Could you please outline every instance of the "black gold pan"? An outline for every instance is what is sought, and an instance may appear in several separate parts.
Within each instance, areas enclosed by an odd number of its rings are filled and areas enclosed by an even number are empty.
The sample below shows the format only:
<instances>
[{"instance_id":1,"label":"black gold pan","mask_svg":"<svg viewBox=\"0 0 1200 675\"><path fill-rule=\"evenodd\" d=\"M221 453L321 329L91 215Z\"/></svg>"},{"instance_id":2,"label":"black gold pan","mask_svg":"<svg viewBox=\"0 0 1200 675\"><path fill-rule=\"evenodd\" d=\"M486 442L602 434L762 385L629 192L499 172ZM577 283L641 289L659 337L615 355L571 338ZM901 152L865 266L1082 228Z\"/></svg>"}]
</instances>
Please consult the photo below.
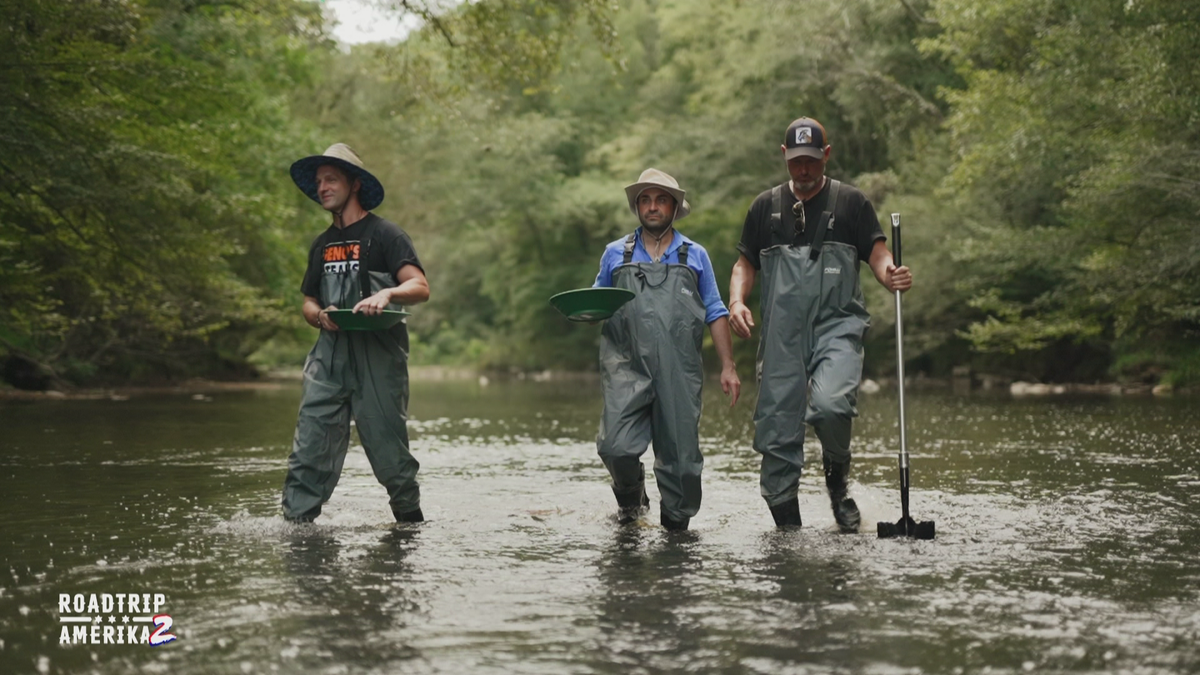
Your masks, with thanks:
<instances>
[{"instance_id":1,"label":"black gold pan","mask_svg":"<svg viewBox=\"0 0 1200 675\"><path fill-rule=\"evenodd\" d=\"M410 315L408 311L385 310L376 315L369 315L349 309L339 309L326 312L327 316L342 330L362 331L377 330L383 330L391 328Z\"/></svg>"}]
</instances>

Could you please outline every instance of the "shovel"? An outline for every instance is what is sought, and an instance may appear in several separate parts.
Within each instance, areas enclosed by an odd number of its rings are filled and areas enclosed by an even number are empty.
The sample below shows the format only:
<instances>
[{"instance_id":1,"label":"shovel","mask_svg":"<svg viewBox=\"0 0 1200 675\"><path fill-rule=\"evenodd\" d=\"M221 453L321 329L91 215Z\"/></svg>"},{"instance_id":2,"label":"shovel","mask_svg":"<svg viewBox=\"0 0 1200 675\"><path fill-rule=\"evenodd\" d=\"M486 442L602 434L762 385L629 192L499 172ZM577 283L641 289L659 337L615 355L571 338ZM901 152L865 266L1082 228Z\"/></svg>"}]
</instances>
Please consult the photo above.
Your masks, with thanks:
<instances>
[{"instance_id":1,"label":"shovel","mask_svg":"<svg viewBox=\"0 0 1200 675\"><path fill-rule=\"evenodd\" d=\"M898 289L895 293L897 366L899 401L899 423L900 445L899 461L902 516L897 522L877 522L878 538L907 537L932 540L935 536L935 525L933 521L916 522L910 515L909 506L909 457L906 444L904 398L904 364L902 344L902 334L901 293ZM893 260L896 266L901 267L900 213L892 213Z\"/></svg>"}]
</instances>

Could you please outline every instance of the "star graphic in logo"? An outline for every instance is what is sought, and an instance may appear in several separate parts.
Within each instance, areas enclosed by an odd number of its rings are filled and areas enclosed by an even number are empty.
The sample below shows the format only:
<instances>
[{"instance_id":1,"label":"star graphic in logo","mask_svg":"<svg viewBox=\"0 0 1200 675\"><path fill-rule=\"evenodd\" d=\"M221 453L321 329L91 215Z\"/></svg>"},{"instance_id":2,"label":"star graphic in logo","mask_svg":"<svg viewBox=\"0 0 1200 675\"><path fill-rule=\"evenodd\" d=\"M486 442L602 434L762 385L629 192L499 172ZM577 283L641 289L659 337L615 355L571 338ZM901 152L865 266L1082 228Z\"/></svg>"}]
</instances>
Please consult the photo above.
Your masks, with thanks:
<instances>
[{"instance_id":1,"label":"star graphic in logo","mask_svg":"<svg viewBox=\"0 0 1200 675\"><path fill-rule=\"evenodd\" d=\"M94 623L98 625L102 623L103 619L99 616L94 617Z\"/></svg>"},{"instance_id":2,"label":"star graphic in logo","mask_svg":"<svg viewBox=\"0 0 1200 675\"><path fill-rule=\"evenodd\" d=\"M109 623L111 624L115 624L116 623L116 619L115 616L111 615L110 615L109 619Z\"/></svg>"},{"instance_id":3,"label":"star graphic in logo","mask_svg":"<svg viewBox=\"0 0 1200 675\"><path fill-rule=\"evenodd\" d=\"M127 616L123 616L122 622L126 624L128 624L130 620L129 616L125 615Z\"/></svg>"}]
</instances>

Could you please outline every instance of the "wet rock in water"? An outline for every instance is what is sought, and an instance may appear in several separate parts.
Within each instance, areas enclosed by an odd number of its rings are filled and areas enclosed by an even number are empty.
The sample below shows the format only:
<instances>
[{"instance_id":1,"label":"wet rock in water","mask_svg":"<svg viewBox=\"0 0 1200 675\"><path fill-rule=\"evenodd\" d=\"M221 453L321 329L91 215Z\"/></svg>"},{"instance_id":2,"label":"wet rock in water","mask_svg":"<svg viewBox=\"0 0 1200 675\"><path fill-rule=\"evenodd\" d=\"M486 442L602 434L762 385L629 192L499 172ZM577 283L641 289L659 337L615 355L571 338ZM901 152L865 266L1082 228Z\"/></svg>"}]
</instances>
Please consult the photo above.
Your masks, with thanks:
<instances>
[{"instance_id":1,"label":"wet rock in water","mask_svg":"<svg viewBox=\"0 0 1200 675\"><path fill-rule=\"evenodd\" d=\"M1010 383L1012 379L1003 376L991 374L982 373L978 375L979 386L984 390L990 390L997 389Z\"/></svg>"},{"instance_id":2,"label":"wet rock in water","mask_svg":"<svg viewBox=\"0 0 1200 675\"><path fill-rule=\"evenodd\" d=\"M1010 394L1014 396L1041 396L1053 393L1062 393L1055 391L1055 388L1043 383L1031 383L1019 381L1013 382L1010 386Z\"/></svg>"}]
</instances>

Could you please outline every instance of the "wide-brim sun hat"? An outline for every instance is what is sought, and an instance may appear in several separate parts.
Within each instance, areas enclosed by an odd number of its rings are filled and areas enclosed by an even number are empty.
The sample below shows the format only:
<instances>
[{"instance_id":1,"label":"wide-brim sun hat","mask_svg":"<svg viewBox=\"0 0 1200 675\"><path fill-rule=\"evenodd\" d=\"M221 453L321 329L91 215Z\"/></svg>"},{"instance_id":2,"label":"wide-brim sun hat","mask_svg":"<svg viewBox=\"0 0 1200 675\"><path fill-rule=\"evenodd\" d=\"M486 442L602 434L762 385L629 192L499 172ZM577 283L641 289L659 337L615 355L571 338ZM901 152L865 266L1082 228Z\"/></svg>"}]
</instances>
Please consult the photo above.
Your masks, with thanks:
<instances>
[{"instance_id":1,"label":"wide-brim sun hat","mask_svg":"<svg viewBox=\"0 0 1200 675\"><path fill-rule=\"evenodd\" d=\"M636 202L641 193L650 188L659 188L669 193L675 198L677 206L673 221L678 221L690 214L690 204L685 200L686 191L680 188L676 179L662 171L650 167L641 173L638 181L625 187L630 209L634 215L639 215Z\"/></svg>"},{"instance_id":2,"label":"wide-brim sun hat","mask_svg":"<svg viewBox=\"0 0 1200 675\"><path fill-rule=\"evenodd\" d=\"M354 150L344 143L335 143L325 150L323 154L310 156L298 160L291 165L290 172L292 179L299 189L311 199L320 205L321 201L317 191L316 174L318 167L325 165L335 166L345 171L352 179L356 178L360 180L359 203L363 209L369 211L379 206L384 198L384 188L378 179L365 168L361 159Z\"/></svg>"}]
</instances>

